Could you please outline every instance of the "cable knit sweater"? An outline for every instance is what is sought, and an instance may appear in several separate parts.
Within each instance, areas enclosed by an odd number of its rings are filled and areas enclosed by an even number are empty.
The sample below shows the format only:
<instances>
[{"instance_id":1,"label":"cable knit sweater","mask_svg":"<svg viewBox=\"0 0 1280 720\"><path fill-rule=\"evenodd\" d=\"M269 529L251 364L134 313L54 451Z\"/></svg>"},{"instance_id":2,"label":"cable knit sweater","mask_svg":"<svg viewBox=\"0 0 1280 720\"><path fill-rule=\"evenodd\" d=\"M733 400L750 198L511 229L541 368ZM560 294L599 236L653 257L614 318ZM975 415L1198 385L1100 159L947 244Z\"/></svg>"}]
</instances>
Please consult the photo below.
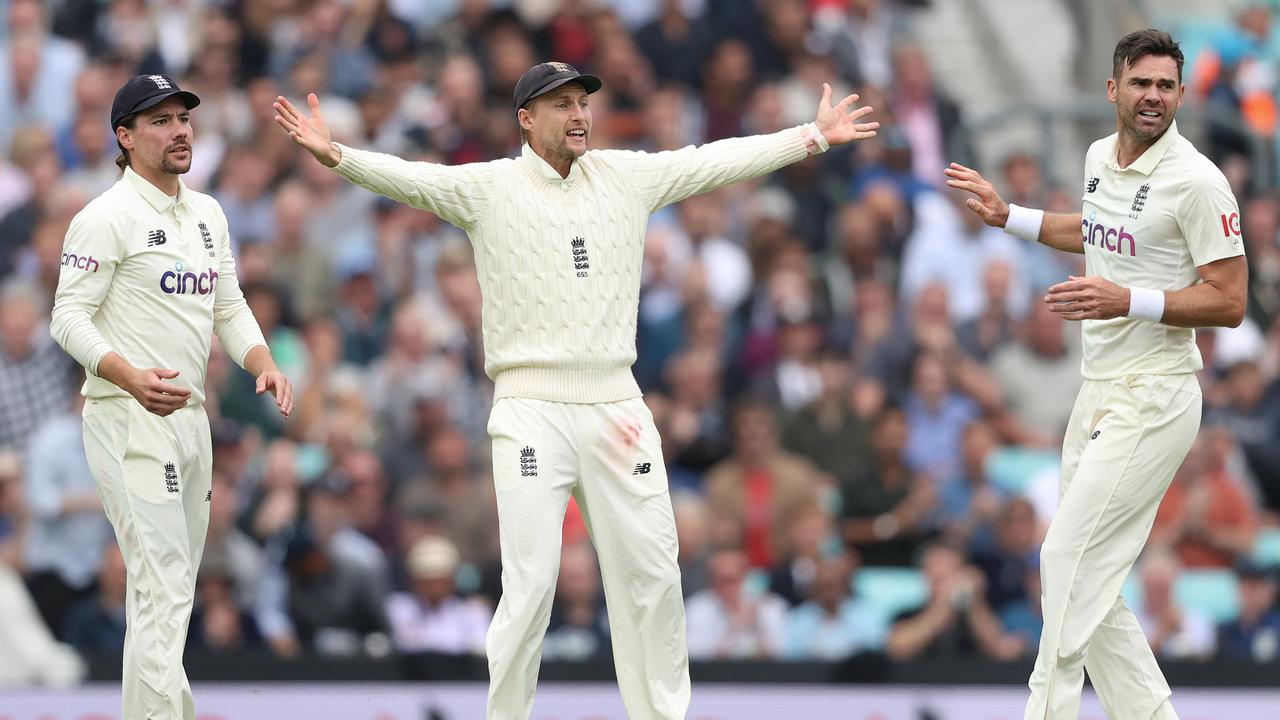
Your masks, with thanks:
<instances>
[{"instance_id":1,"label":"cable knit sweater","mask_svg":"<svg viewBox=\"0 0 1280 720\"><path fill-rule=\"evenodd\" d=\"M517 397L576 403L612 402L641 396L630 369L634 359L643 246L648 218L655 210L699 193L765 174L828 148L816 126L809 124L767 135L729 139L667 152L652 153L593 149L575 161L564 178L526 145L518 158L455 166L410 161L339 145L343 160L333 169L345 178L372 191L435 214L466 231L471 240L483 298L482 323L486 373L495 381L495 397Z\"/></svg>"}]
</instances>

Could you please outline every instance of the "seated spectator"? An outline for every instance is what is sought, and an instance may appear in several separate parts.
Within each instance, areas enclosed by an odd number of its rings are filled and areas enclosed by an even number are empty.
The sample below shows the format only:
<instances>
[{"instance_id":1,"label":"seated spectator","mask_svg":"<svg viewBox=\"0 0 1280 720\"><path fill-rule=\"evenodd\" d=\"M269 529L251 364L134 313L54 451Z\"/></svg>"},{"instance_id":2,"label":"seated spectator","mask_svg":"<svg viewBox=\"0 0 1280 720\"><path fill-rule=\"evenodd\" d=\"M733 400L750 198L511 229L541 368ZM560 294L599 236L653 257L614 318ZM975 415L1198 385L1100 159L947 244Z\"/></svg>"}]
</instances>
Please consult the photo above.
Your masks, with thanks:
<instances>
[{"instance_id":1,"label":"seated spectator","mask_svg":"<svg viewBox=\"0 0 1280 720\"><path fill-rule=\"evenodd\" d=\"M1023 657L1032 657L1036 655L1043 628L1043 609L1041 601L1042 589L1038 555L1034 561L1026 565L1023 580L1023 593L1018 599L1007 602L997 608L1000 621L1004 632L1020 639L1023 644Z\"/></svg>"},{"instance_id":2,"label":"seated spectator","mask_svg":"<svg viewBox=\"0 0 1280 720\"><path fill-rule=\"evenodd\" d=\"M209 522L201 566L218 566L223 568L234 594L237 605L242 609L255 607L259 595L258 590L266 566L261 547L235 524L236 513L241 506L241 495L238 488L219 467L214 467L211 478L211 494Z\"/></svg>"},{"instance_id":3,"label":"seated spectator","mask_svg":"<svg viewBox=\"0 0 1280 720\"><path fill-rule=\"evenodd\" d=\"M67 642L82 653L90 654L101 653L118 654L123 651L126 631L125 609L127 576L125 563L118 546L113 543L108 546L104 552L98 579L98 590L96 595L79 601L68 610L62 635Z\"/></svg>"},{"instance_id":4,"label":"seated spectator","mask_svg":"<svg viewBox=\"0 0 1280 720\"><path fill-rule=\"evenodd\" d=\"M999 387L1001 399L997 428L1002 436L1015 444L1056 447L1069 419L1076 395L1081 385L1079 332L1072 328L1045 303L1035 302L1021 327L1019 342L1007 345L993 354L987 370Z\"/></svg>"},{"instance_id":5,"label":"seated spectator","mask_svg":"<svg viewBox=\"0 0 1280 720\"><path fill-rule=\"evenodd\" d=\"M1149 542L1154 547L1174 551L1182 567L1230 567L1253 547L1257 529L1257 513L1242 488L1243 483L1230 477L1225 466L1226 448L1234 445L1227 430L1220 426L1203 429L1177 472L1159 507Z\"/></svg>"},{"instance_id":6,"label":"seated spectator","mask_svg":"<svg viewBox=\"0 0 1280 720\"><path fill-rule=\"evenodd\" d=\"M242 652L256 650L263 646L263 639L254 617L237 602L237 592L230 567L219 560L212 561L207 555L203 558L197 580L195 604L189 626L186 648L209 652Z\"/></svg>"},{"instance_id":7,"label":"seated spectator","mask_svg":"<svg viewBox=\"0 0 1280 720\"><path fill-rule=\"evenodd\" d=\"M678 562L680 567L682 594L686 597L703 590L708 586L709 564L712 544L706 504L701 496L688 491L674 491L671 495L678 542Z\"/></svg>"},{"instance_id":8,"label":"seated spectator","mask_svg":"<svg viewBox=\"0 0 1280 720\"><path fill-rule=\"evenodd\" d=\"M922 475L912 472L907 466L904 455L907 433L905 414L898 407L888 407L880 413L872 429L872 470L860 478L853 478L843 483L841 510L841 534L845 541L858 552L865 565L911 566L920 543L935 532L930 517L936 502L936 493L931 482Z\"/></svg>"},{"instance_id":9,"label":"seated spectator","mask_svg":"<svg viewBox=\"0 0 1280 720\"><path fill-rule=\"evenodd\" d=\"M776 659L783 655L785 644L786 602L772 593L756 593L745 586L749 565L745 552L736 548L721 548L712 556L710 564L710 588L691 596L686 603L687 638L690 658L695 660Z\"/></svg>"},{"instance_id":10,"label":"seated spectator","mask_svg":"<svg viewBox=\"0 0 1280 720\"><path fill-rule=\"evenodd\" d=\"M1195 610L1179 606L1172 592L1181 569L1175 556L1165 551L1156 550L1145 555L1139 569L1143 591L1142 605L1135 609L1135 615L1157 657L1172 659L1206 659L1214 653L1216 639L1213 625L1208 618Z\"/></svg>"},{"instance_id":11,"label":"seated spectator","mask_svg":"<svg viewBox=\"0 0 1280 720\"><path fill-rule=\"evenodd\" d=\"M912 371L911 386L904 403L908 427L906 459L912 469L927 474L932 481L939 483L959 470L961 463L961 438L964 427L978 415L978 407L971 398L953 388L953 380L944 358L931 352L923 352L916 356Z\"/></svg>"},{"instance_id":12,"label":"seated spectator","mask_svg":"<svg viewBox=\"0 0 1280 720\"><path fill-rule=\"evenodd\" d=\"M1280 434L1280 378L1276 378L1274 372L1267 373L1257 360L1246 359L1231 363L1225 370L1221 384L1225 397L1224 407L1211 411L1210 416L1226 425L1237 440L1264 507L1272 513L1280 512L1280 444L1275 443Z\"/></svg>"},{"instance_id":13,"label":"seated spectator","mask_svg":"<svg viewBox=\"0 0 1280 720\"><path fill-rule=\"evenodd\" d=\"M786 533L792 519L798 511L817 501L816 470L805 460L779 448L774 415L768 406L754 401L746 401L735 407L732 416L733 451L728 458L708 470L705 482L707 501L713 520L728 519L743 523L743 545L752 568L769 568L777 557L789 551Z\"/></svg>"},{"instance_id":14,"label":"seated spectator","mask_svg":"<svg viewBox=\"0 0 1280 720\"><path fill-rule=\"evenodd\" d=\"M828 547L827 542L832 536L832 520L819 505L813 505L797 513L788 529L790 551L770 570L769 581L770 591L787 601L790 607L794 608L812 599L818 568Z\"/></svg>"},{"instance_id":15,"label":"seated spectator","mask_svg":"<svg viewBox=\"0 0 1280 720\"><path fill-rule=\"evenodd\" d=\"M823 472L840 481L844 481L867 472L869 432L867 419L859 413L855 403L857 396L851 364L844 355L828 351L819 357L818 370L822 385L821 390L815 400L785 417L781 423L781 443L787 450L808 459Z\"/></svg>"},{"instance_id":16,"label":"seated spectator","mask_svg":"<svg viewBox=\"0 0 1280 720\"><path fill-rule=\"evenodd\" d=\"M1025 579L1029 569L1037 566L1041 541L1036 514L1032 503L1023 497L1012 497L1000 505L995 522L993 546L977 555L975 564L981 569L985 577L988 603L994 608L1001 608L1008 603L1027 599L1025 593Z\"/></svg>"},{"instance_id":17,"label":"seated spectator","mask_svg":"<svg viewBox=\"0 0 1280 720\"><path fill-rule=\"evenodd\" d=\"M1252 561L1245 561L1237 565L1236 572L1239 582L1240 610L1238 618L1219 625L1217 633L1218 657L1239 660L1250 660L1261 663L1274 661L1280 653L1280 609L1276 607L1278 580L1275 567L1267 567Z\"/></svg>"},{"instance_id":18,"label":"seated spectator","mask_svg":"<svg viewBox=\"0 0 1280 720\"><path fill-rule=\"evenodd\" d=\"M822 559L817 565L809 601L791 610L787 618L786 641L786 658L794 660L817 660L838 661L860 652L883 649L888 628L886 619L863 600L851 595L851 579L857 568L857 558L850 552L841 555Z\"/></svg>"},{"instance_id":19,"label":"seated spectator","mask_svg":"<svg viewBox=\"0 0 1280 720\"><path fill-rule=\"evenodd\" d=\"M922 658L961 658L982 656L1002 660L1010 660L1021 655L1024 649L1023 640L1004 632L996 615L985 599L985 578L977 568L965 565L963 555L952 546L936 543L926 548L920 564L930 589L924 606L901 614L893 621L885 647L890 658L897 661Z\"/></svg>"},{"instance_id":20,"label":"seated spectator","mask_svg":"<svg viewBox=\"0 0 1280 720\"><path fill-rule=\"evenodd\" d=\"M374 577L369 568L331 546L320 545L307 529L297 532L289 542L284 559L284 568L287 574L286 612L292 626L291 631L303 647L325 655L356 655L367 641L376 644L372 636L389 634L390 627L385 613L385 598L381 590L385 586L381 579Z\"/></svg>"},{"instance_id":21,"label":"seated spectator","mask_svg":"<svg viewBox=\"0 0 1280 720\"><path fill-rule=\"evenodd\" d=\"M992 524L1000 507L1003 493L990 482L987 470L988 461L997 447L997 438L991 426L984 421L976 420L966 425L962 436L961 449L962 463L960 473L945 480L940 487L937 519L943 534L949 543L975 551L989 550L993 542Z\"/></svg>"},{"instance_id":22,"label":"seated spectator","mask_svg":"<svg viewBox=\"0 0 1280 720\"><path fill-rule=\"evenodd\" d=\"M608 619L601 590L601 579L594 551L586 541L564 545L561 556L560 572L555 595L552 602L551 616L543 648L543 658L550 660L584 660L609 657L611 653Z\"/></svg>"},{"instance_id":23,"label":"seated spectator","mask_svg":"<svg viewBox=\"0 0 1280 720\"><path fill-rule=\"evenodd\" d=\"M463 598L458 594L454 579L459 565L459 554L452 542L440 536L428 536L418 541L409 551L407 561L412 583L411 591L393 594L388 601L387 614L390 620L394 645L401 652L431 652L457 654L483 655L486 633L493 614L484 600Z\"/></svg>"}]
</instances>

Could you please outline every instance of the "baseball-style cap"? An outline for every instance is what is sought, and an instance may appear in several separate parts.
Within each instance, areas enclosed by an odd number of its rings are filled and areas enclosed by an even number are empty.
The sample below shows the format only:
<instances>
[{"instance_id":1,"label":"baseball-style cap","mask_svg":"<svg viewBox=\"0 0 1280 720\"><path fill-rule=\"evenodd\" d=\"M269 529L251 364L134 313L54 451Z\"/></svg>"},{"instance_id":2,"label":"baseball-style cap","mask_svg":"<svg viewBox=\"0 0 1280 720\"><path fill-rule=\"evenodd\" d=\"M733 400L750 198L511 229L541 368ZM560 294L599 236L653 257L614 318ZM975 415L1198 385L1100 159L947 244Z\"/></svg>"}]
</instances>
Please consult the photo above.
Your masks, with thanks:
<instances>
[{"instance_id":1,"label":"baseball-style cap","mask_svg":"<svg viewBox=\"0 0 1280 720\"><path fill-rule=\"evenodd\" d=\"M424 579L452 577L457 570L460 556L453 543L443 537L427 536L418 541L410 550L407 565L412 577Z\"/></svg>"},{"instance_id":2,"label":"baseball-style cap","mask_svg":"<svg viewBox=\"0 0 1280 720\"><path fill-rule=\"evenodd\" d=\"M169 97L179 96L188 110L200 105L200 99L193 93L180 89L176 81L168 75L136 75L129 80L117 91L111 110L111 121L113 130L121 125L123 120L129 116L143 111L156 105Z\"/></svg>"},{"instance_id":3,"label":"baseball-style cap","mask_svg":"<svg viewBox=\"0 0 1280 720\"><path fill-rule=\"evenodd\" d=\"M594 75L579 73L573 66L560 62L547 62L533 66L524 73L516 85L514 93L514 105L517 110L533 99L571 81L581 82L589 95L602 88L602 81Z\"/></svg>"}]
</instances>

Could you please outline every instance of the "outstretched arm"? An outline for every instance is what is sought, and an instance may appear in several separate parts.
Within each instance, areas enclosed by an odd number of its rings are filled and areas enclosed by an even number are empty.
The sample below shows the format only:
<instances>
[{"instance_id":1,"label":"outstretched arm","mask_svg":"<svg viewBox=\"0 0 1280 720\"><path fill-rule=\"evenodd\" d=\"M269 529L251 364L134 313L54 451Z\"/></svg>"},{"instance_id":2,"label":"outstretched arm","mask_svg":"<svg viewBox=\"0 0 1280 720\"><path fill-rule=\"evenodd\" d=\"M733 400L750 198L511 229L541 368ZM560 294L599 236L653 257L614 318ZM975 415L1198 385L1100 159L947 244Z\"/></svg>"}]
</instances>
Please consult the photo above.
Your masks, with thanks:
<instances>
[{"instance_id":1,"label":"outstretched arm","mask_svg":"<svg viewBox=\"0 0 1280 720\"><path fill-rule=\"evenodd\" d=\"M943 171L948 177L947 184L952 187L968 191L975 196L966 200L966 206L990 226L1005 229L1015 235L1015 228L1009 227L1010 205L1003 200L991 184L976 171L957 163L953 163ZM1082 216L1078 213L1044 213L1036 240L1044 245L1066 252L1083 254L1083 237L1081 233Z\"/></svg>"},{"instance_id":2,"label":"outstretched arm","mask_svg":"<svg viewBox=\"0 0 1280 720\"><path fill-rule=\"evenodd\" d=\"M874 110L870 107L852 108L858 99L858 95L849 95L836 106L831 106L831 88L824 83L824 90L814 122L770 134L720 140L700 146L690 146L674 151L651 153L609 151L609 155L619 159L628 168L651 211L678 202L690 196L763 175L838 145L874 137L879 122L860 122Z\"/></svg>"},{"instance_id":3,"label":"outstretched arm","mask_svg":"<svg viewBox=\"0 0 1280 720\"><path fill-rule=\"evenodd\" d=\"M286 98L279 96L273 104L276 114L275 120L297 144L305 149L322 164L333 169L348 180L371 191L437 215L448 222L464 229L471 227L484 215L492 195L492 171L488 163L451 166L422 162L411 162L394 156L346 147L333 141L317 97L313 92L307 96L309 115L305 115Z\"/></svg>"}]
</instances>

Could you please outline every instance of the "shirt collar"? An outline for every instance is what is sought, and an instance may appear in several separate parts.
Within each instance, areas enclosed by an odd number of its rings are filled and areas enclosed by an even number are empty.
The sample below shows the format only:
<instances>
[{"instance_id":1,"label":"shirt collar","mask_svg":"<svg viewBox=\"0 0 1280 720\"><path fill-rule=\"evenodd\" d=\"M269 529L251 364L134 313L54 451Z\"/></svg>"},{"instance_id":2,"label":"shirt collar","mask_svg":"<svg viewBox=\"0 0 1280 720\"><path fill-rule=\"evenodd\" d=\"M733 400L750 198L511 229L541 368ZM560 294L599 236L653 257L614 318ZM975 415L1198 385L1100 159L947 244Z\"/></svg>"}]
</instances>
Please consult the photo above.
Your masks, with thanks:
<instances>
[{"instance_id":1,"label":"shirt collar","mask_svg":"<svg viewBox=\"0 0 1280 720\"><path fill-rule=\"evenodd\" d=\"M572 163L568 176L562 178L556 170L532 149L528 143L522 145L521 153L523 158L530 162L536 173L549 182L560 183L572 181L581 175L579 164L576 160Z\"/></svg>"},{"instance_id":2,"label":"shirt collar","mask_svg":"<svg viewBox=\"0 0 1280 720\"><path fill-rule=\"evenodd\" d=\"M177 205L185 203L188 193L184 183L179 177L179 190L176 197L169 196L131 169L131 167L126 166L124 173L124 179L158 212L162 213Z\"/></svg>"},{"instance_id":3,"label":"shirt collar","mask_svg":"<svg viewBox=\"0 0 1280 720\"><path fill-rule=\"evenodd\" d=\"M1160 138L1140 156L1126 168L1120 168L1117 159L1119 134L1116 135L1109 154L1108 165L1114 170L1132 170L1149 176L1170 148L1179 138L1176 121L1173 121L1170 126Z\"/></svg>"}]
</instances>

